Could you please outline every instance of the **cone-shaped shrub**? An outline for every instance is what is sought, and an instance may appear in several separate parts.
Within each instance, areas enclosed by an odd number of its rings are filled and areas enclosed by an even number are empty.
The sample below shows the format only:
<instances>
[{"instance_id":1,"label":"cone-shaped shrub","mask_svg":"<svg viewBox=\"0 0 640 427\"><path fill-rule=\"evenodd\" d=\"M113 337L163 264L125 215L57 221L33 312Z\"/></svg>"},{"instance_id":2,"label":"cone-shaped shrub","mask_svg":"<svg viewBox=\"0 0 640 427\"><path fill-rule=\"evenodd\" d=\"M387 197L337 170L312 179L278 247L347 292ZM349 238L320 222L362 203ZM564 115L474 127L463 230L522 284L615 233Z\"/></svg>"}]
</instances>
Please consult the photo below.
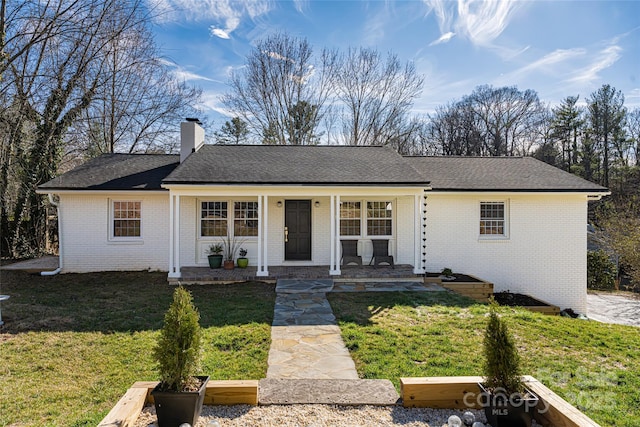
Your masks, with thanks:
<instances>
[{"instance_id":1,"label":"cone-shaped shrub","mask_svg":"<svg viewBox=\"0 0 640 427\"><path fill-rule=\"evenodd\" d=\"M154 351L154 355L158 365L161 383L161 390L166 391L184 391L192 386L196 380L193 378L196 374L199 367L201 355L201 329L199 323L200 316L193 303L191 293L180 286L175 289L172 302L164 318L164 325Z\"/></svg>"},{"instance_id":2,"label":"cone-shaped shrub","mask_svg":"<svg viewBox=\"0 0 640 427\"><path fill-rule=\"evenodd\" d=\"M505 322L499 317L497 312L498 304L491 297L489 308L489 318L484 337L484 351L485 359L484 368L485 386L490 389L503 388L507 394L524 391L524 385L521 378L520 359L518 352L513 339L507 328Z\"/></svg>"}]
</instances>

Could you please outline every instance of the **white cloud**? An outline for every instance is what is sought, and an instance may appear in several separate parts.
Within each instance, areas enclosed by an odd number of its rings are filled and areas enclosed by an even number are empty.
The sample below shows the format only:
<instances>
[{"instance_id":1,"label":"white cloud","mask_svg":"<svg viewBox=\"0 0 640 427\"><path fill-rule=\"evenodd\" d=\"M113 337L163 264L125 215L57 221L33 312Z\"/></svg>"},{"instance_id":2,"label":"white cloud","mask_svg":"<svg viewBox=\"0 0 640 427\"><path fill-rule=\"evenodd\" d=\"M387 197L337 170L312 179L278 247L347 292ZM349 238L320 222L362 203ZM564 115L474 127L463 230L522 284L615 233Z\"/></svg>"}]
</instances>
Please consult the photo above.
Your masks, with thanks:
<instances>
[{"instance_id":1,"label":"white cloud","mask_svg":"<svg viewBox=\"0 0 640 427\"><path fill-rule=\"evenodd\" d=\"M582 84L589 84L599 79L600 77L599 72L612 66L621 56L622 48L616 45L612 45L603 49L590 60L585 66L573 73L573 76L566 80L571 83Z\"/></svg>"},{"instance_id":2,"label":"white cloud","mask_svg":"<svg viewBox=\"0 0 640 427\"><path fill-rule=\"evenodd\" d=\"M455 35L455 33L453 32L447 32L443 34L442 34L438 39L429 44L429 46L437 45L438 44L445 43L452 39Z\"/></svg>"},{"instance_id":3,"label":"white cloud","mask_svg":"<svg viewBox=\"0 0 640 427\"><path fill-rule=\"evenodd\" d=\"M519 69L512 73L513 77L519 77L529 73L539 71L548 74L556 71L558 65L562 65L568 61L574 61L581 57L584 57L587 53L586 49L582 48L575 48L571 49L558 49L527 65Z\"/></svg>"},{"instance_id":4,"label":"white cloud","mask_svg":"<svg viewBox=\"0 0 640 427\"><path fill-rule=\"evenodd\" d=\"M514 13L523 2L518 2L507 0L486 1L468 0L460 0L456 2L445 0L422 0L427 5L429 13L433 12L437 18L441 34L440 38L431 45L447 41L455 34L466 38L475 45L494 47L493 43L507 27Z\"/></svg>"},{"instance_id":5,"label":"white cloud","mask_svg":"<svg viewBox=\"0 0 640 427\"><path fill-rule=\"evenodd\" d=\"M170 71L177 79L185 81L200 80L212 82L221 83L220 81L201 75L189 71L175 63L171 61L164 58L157 58L156 60L160 63L171 69Z\"/></svg>"},{"instance_id":6,"label":"white cloud","mask_svg":"<svg viewBox=\"0 0 640 427\"><path fill-rule=\"evenodd\" d=\"M274 1L270 0L146 0L148 4L159 12L156 21L161 22L168 22L180 20L196 21L210 20L216 22L210 26L210 35L229 40L232 32L236 30L244 19L253 20L260 16L268 13L273 9Z\"/></svg>"},{"instance_id":7,"label":"white cloud","mask_svg":"<svg viewBox=\"0 0 640 427\"><path fill-rule=\"evenodd\" d=\"M218 37L224 39L230 39L228 32L219 28L214 28L216 27L212 26L210 28L210 35Z\"/></svg>"}]
</instances>

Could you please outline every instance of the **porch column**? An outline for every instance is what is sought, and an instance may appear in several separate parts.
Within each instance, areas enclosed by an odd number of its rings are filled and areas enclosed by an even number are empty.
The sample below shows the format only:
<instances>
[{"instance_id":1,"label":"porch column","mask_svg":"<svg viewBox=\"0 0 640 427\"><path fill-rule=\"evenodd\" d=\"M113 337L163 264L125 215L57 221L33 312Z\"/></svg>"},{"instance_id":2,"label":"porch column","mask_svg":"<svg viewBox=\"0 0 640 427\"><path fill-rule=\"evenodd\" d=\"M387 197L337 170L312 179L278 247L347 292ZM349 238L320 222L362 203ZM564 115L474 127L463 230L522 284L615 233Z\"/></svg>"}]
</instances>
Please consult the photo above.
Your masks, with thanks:
<instances>
[{"instance_id":1,"label":"porch column","mask_svg":"<svg viewBox=\"0 0 640 427\"><path fill-rule=\"evenodd\" d=\"M331 225L330 229L331 237L330 241L331 249L331 261L332 263L330 271L330 275L341 275L340 264L340 258L341 251L340 238L340 223L339 225L340 217L339 213L340 211L340 195L335 195L335 202L334 200L334 196L331 196L330 217Z\"/></svg>"},{"instance_id":2,"label":"porch column","mask_svg":"<svg viewBox=\"0 0 640 427\"><path fill-rule=\"evenodd\" d=\"M170 191L169 200L169 260L169 264L168 277L172 278L176 276L174 276L174 197Z\"/></svg>"},{"instance_id":3,"label":"porch column","mask_svg":"<svg viewBox=\"0 0 640 427\"><path fill-rule=\"evenodd\" d=\"M258 196L258 264L256 276L265 277L269 275L268 270L268 259L267 255L268 251L268 196L264 195L265 196Z\"/></svg>"},{"instance_id":4,"label":"porch column","mask_svg":"<svg viewBox=\"0 0 640 427\"><path fill-rule=\"evenodd\" d=\"M414 266L414 274L423 274L424 272L422 265L422 240L421 240L423 228L423 222L421 212L421 208L420 204L421 202L419 193L414 196Z\"/></svg>"},{"instance_id":5,"label":"porch column","mask_svg":"<svg viewBox=\"0 0 640 427\"><path fill-rule=\"evenodd\" d=\"M175 225L175 272L177 278L181 277L180 245L180 196L178 193L175 200L175 219L174 217Z\"/></svg>"},{"instance_id":6,"label":"porch column","mask_svg":"<svg viewBox=\"0 0 640 427\"><path fill-rule=\"evenodd\" d=\"M179 205L179 197L172 194L170 194L169 200L170 204L169 208L170 212L169 221L169 269L168 278L181 278L179 258Z\"/></svg>"}]
</instances>

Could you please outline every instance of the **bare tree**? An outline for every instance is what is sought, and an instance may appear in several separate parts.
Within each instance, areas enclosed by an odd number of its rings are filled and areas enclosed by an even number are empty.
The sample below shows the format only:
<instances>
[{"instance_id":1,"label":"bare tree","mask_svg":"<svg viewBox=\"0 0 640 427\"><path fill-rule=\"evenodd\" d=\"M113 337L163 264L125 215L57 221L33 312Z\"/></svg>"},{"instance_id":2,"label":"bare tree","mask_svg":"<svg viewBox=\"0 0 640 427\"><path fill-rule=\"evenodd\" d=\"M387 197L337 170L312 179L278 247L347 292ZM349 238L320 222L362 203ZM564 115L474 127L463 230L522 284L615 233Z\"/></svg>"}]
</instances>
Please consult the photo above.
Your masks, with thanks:
<instances>
[{"instance_id":1,"label":"bare tree","mask_svg":"<svg viewBox=\"0 0 640 427\"><path fill-rule=\"evenodd\" d=\"M415 67L412 63L401 64L396 55L388 54L386 59L373 49L362 48L358 49L350 49L341 58L336 77L336 98L342 102L344 108L342 119L344 141L350 145L386 145L403 133L411 134L416 129L411 129L409 113L415 99L421 93L423 78L417 74Z\"/></svg>"},{"instance_id":2,"label":"bare tree","mask_svg":"<svg viewBox=\"0 0 640 427\"><path fill-rule=\"evenodd\" d=\"M632 160L635 162L634 165L640 167L640 109L638 107L627 113L626 127L626 131L630 139L631 144L630 148Z\"/></svg>"},{"instance_id":3,"label":"bare tree","mask_svg":"<svg viewBox=\"0 0 640 427\"><path fill-rule=\"evenodd\" d=\"M323 106L330 93L332 76L336 65L336 52L325 50L316 58L310 45L306 39L296 38L284 33L279 33L261 40L248 56L245 67L233 73L230 79L230 92L223 96L223 103L233 112L247 123L252 134L261 140L276 144L306 144L313 143L317 126L322 121ZM298 114L302 105L309 106L303 115ZM302 116L307 121L303 124L299 123ZM300 129L306 129L301 134Z\"/></svg>"},{"instance_id":4,"label":"bare tree","mask_svg":"<svg viewBox=\"0 0 640 427\"><path fill-rule=\"evenodd\" d=\"M545 108L539 100L536 92L532 90L519 91L516 87L510 87L494 88L487 85L478 87L465 99L476 116L483 124L483 131L486 135L485 142L485 148L491 156L502 156L525 155L530 154L532 149L530 135L533 129L538 126Z\"/></svg>"},{"instance_id":5,"label":"bare tree","mask_svg":"<svg viewBox=\"0 0 640 427\"><path fill-rule=\"evenodd\" d=\"M194 106L199 102L201 91L178 80L169 72L165 61L161 59L149 26L150 20L145 10L139 10L139 24L122 32L117 38L110 40L102 71L104 78L102 83L97 87L92 101L75 122L67 137L71 145L89 157L102 153L125 152L167 152L175 148L177 125L181 118L199 116L204 119Z\"/></svg>"}]
</instances>

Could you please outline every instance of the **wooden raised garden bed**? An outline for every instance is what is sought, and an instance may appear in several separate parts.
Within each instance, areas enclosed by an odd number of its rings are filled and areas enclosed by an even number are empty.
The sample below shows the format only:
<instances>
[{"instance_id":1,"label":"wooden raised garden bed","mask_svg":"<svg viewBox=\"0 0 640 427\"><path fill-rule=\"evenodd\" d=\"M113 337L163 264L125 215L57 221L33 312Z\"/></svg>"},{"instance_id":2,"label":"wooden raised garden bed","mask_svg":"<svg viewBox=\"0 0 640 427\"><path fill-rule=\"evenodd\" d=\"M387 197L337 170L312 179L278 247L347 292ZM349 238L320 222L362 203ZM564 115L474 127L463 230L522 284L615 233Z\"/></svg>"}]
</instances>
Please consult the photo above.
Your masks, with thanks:
<instances>
[{"instance_id":1,"label":"wooden raised garden bed","mask_svg":"<svg viewBox=\"0 0 640 427\"><path fill-rule=\"evenodd\" d=\"M423 407L447 409L462 409L469 408L471 403L475 409L481 409L477 403L477 395L480 391L477 384L484 379L479 376L467 376L463 377L438 377L400 378L402 405L408 407ZM533 417L537 422L546 427L599 427L599 425L545 386L532 376L525 376L525 383L530 390L537 394L541 398ZM474 393L470 395L465 400L465 394Z\"/></svg>"},{"instance_id":2,"label":"wooden raised garden bed","mask_svg":"<svg viewBox=\"0 0 640 427\"><path fill-rule=\"evenodd\" d=\"M484 379L479 376L465 376L463 377L417 377L400 379L402 403L404 407L425 407L443 409L459 409L472 408L479 409L476 396L480 391L477 384ZM539 396L540 400L534 417L539 424L546 427L599 427L599 425L545 386L532 376L524 376L525 382L528 388ZM150 393L157 383L153 382L135 382L97 427L126 427L134 425L145 405L153 403ZM258 404L258 390L259 382L256 380L240 381L212 381L208 382L204 405Z\"/></svg>"},{"instance_id":3,"label":"wooden raised garden bed","mask_svg":"<svg viewBox=\"0 0 640 427\"><path fill-rule=\"evenodd\" d=\"M436 283L445 288L479 302L487 302L489 298L493 293L493 284L471 275L453 273L454 280L447 281L440 278L440 273L427 273L425 276L425 282Z\"/></svg>"},{"instance_id":4,"label":"wooden raised garden bed","mask_svg":"<svg viewBox=\"0 0 640 427\"><path fill-rule=\"evenodd\" d=\"M150 393L158 382L135 382L97 427L127 427L135 424L142 410L146 404L153 404L153 399ZM216 381L210 380L207 384L204 401L204 405L224 405L245 404L258 405L258 380L238 380Z\"/></svg>"},{"instance_id":5,"label":"wooden raised garden bed","mask_svg":"<svg viewBox=\"0 0 640 427\"><path fill-rule=\"evenodd\" d=\"M551 315L560 315L560 308L554 305L530 296L524 294L505 292L497 292L493 294L496 301L501 305L522 307L531 311Z\"/></svg>"}]
</instances>

